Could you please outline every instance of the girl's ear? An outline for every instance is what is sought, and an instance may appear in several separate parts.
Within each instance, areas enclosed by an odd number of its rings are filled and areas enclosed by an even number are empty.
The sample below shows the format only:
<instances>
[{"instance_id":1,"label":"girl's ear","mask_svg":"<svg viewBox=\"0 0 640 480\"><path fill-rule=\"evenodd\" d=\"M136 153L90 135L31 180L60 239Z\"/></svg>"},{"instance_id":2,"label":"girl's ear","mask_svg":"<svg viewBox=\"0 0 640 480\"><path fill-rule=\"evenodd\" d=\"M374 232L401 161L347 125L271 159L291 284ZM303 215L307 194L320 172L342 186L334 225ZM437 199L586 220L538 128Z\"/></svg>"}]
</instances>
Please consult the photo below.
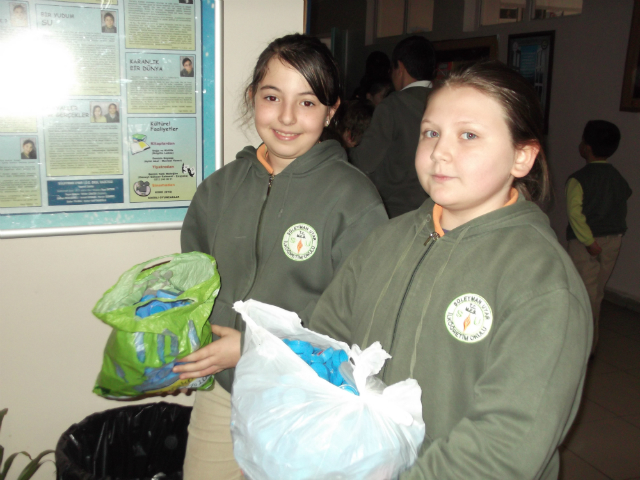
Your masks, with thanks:
<instances>
[{"instance_id":1,"label":"girl's ear","mask_svg":"<svg viewBox=\"0 0 640 480\"><path fill-rule=\"evenodd\" d=\"M328 115L328 119L331 120L340 106L341 102L340 98L338 98L337 102L331 107L329 109Z\"/></svg>"},{"instance_id":2,"label":"girl's ear","mask_svg":"<svg viewBox=\"0 0 640 480\"><path fill-rule=\"evenodd\" d=\"M530 143L517 147L515 155L514 163L511 170L511 174L516 178L523 178L529 173L533 166L541 147L536 143Z\"/></svg>"}]
</instances>

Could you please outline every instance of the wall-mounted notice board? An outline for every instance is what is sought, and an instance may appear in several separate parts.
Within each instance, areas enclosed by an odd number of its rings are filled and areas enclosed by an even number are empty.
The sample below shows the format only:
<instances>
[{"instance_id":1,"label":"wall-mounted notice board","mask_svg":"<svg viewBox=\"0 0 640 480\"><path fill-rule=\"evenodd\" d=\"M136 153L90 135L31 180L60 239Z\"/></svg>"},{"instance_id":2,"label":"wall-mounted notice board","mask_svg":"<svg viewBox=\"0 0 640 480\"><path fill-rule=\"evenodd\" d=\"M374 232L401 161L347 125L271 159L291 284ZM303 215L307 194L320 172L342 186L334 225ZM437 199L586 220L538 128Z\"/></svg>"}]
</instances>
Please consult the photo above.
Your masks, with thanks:
<instances>
[{"instance_id":1,"label":"wall-mounted notice board","mask_svg":"<svg viewBox=\"0 0 640 480\"><path fill-rule=\"evenodd\" d=\"M29 236L179 228L198 185L217 168L219 137L217 133L219 74L216 36L220 31L220 15L213 0L3 0L0 4L0 102L0 238Z\"/></svg>"}]
</instances>

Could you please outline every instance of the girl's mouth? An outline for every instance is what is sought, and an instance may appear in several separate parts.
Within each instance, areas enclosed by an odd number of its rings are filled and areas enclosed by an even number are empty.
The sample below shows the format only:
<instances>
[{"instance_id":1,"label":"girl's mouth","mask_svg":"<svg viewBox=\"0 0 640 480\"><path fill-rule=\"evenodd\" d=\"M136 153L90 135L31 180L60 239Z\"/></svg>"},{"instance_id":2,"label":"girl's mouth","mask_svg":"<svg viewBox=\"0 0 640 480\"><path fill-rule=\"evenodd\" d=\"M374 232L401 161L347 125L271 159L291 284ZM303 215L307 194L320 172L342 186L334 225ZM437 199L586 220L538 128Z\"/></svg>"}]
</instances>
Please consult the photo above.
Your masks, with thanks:
<instances>
[{"instance_id":1,"label":"girl's mouth","mask_svg":"<svg viewBox=\"0 0 640 480\"><path fill-rule=\"evenodd\" d=\"M301 135L298 133L292 133L284 132L273 129L274 135L280 140L288 141L293 140L299 137Z\"/></svg>"},{"instance_id":2,"label":"girl's mouth","mask_svg":"<svg viewBox=\"0 0 640 480\"><path fill-rule=\"evenodd\" d=\"M449 180L453 179L453 177L442 175L435 174L431 176L435 181L440 182L445 182Z\"/></svg>"}]
</instances>

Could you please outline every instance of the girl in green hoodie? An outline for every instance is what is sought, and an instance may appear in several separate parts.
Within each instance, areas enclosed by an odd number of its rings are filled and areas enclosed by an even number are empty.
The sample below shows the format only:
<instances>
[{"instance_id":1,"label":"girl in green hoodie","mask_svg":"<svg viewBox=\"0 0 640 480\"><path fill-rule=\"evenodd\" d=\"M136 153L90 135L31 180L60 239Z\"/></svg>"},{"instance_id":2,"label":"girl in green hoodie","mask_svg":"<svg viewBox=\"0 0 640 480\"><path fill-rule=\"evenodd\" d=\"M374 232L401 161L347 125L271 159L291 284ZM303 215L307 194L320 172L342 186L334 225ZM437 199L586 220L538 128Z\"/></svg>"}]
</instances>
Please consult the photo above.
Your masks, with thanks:
<instances>
[{"instance_id":1,"label":"girl in green hoodie","mask_svg":"<svg viewBox=\"0 0 640 480\"><path fill-rule=\"evenodd\" d=\"M309 324L311 329L365 349L377 340L391 356L379 376L388 384L415 377L422 390L422 411L427 431L415 465L401 475L402 479L452 480L457 479L508 480L557 479L559 470L558 447L565 437L578 410L591 343L592 326L589 302L584 286L571 261L551 230L547 217L534 202L543 203L549 194L549 180L543 147L542 112L535 91L522 76L497 61L462 66L431 93L422 121L415 165L421 184L431 198L417 210L398 217L376 230L352 253L318 302Z\"/></svg>"},{"instance_id":2,"label":"girl in green hoodie","mask_svg":"<svg viewBox=\"0 0 640 480\"><path fill-rule=\"evenodd\" d=\"M174 369L183 379L215 374L216 384L212 392L197 392L190 424L184 478L190 480L240 478L241 474L233 455L230 431L230 397L235 365L239 361L244 323L231 307L238 300L254 299L297 312L304 322L308 320L318 299L350 252L377 226L388 220L379 195L367 177L348 163L345 151L335 140L319 141L323 132L333 121L340 104L341 87L337 65L327 47L315 38L299 35L289 35L272 42L260 56L245 97L248 114L253 113L256 130L264 143L258 149L247 147L237 154L237 158L210 176L199 186L184 220L181 237L182 250L207 252L217 260L222 285L210 318L215 341L181 360L187 363Z\"/></svg>"}]
</instances>

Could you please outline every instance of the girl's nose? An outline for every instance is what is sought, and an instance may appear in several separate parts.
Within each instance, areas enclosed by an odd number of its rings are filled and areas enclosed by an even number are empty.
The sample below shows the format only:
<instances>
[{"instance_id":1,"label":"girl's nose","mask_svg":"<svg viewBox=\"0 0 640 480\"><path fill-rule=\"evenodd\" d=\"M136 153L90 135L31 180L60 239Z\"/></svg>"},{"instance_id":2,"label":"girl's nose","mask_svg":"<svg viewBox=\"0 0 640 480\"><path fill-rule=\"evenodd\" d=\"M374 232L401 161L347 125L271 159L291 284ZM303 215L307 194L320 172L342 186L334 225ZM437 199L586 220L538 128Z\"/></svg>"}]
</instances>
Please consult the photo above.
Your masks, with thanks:
<instances>
[{"instance_id":1,"label":"girl's nose","mask_svg":"<svg viewBox=\"0 0 640 480\"><path fill-rule=\"evenodd\" d=\"M450 146L446 140L442 137L438 137L435 141L435 144L430 157L432 161L437 162L448 161L451 159L451 155Z\"/></svg>"},{"instance_id":2,"label":"girl's nose","mask_svg":"<svg viewBox=\"0 0 640 480\"><path fill-rule=\"evenodd\" d=\"M279 116L279 121L284 125L291 125L295 124L296 120L295 110L294 105L288 102L284 102Z\"/></svg>"}]
</instances>

